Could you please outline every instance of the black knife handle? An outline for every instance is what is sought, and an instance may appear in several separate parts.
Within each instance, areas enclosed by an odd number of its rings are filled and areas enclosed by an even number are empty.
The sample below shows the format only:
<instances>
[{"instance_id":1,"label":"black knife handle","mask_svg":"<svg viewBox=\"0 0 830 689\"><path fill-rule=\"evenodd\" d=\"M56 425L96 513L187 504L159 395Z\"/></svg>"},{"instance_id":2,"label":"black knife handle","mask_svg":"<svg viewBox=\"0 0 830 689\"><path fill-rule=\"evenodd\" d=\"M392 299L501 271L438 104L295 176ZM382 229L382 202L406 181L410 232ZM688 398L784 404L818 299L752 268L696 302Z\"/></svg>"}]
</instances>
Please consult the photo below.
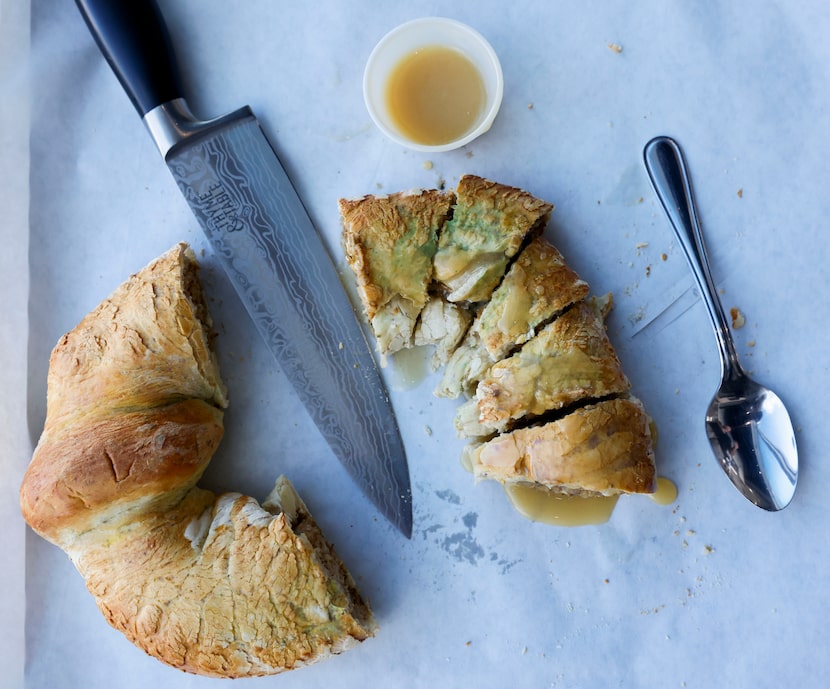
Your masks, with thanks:
<instances>
[{"instance_id":1,"label":"black knife handle","mask_svg":"<svg viewBox=\"0 0 830 689\"><path fill-rule=\"evenodd\" d=\"M171 40L161 13L155 0L76 0L77 5L100 49L141 117L158 106L184 96L181 79Z\"/></svg>"}]
</instances>

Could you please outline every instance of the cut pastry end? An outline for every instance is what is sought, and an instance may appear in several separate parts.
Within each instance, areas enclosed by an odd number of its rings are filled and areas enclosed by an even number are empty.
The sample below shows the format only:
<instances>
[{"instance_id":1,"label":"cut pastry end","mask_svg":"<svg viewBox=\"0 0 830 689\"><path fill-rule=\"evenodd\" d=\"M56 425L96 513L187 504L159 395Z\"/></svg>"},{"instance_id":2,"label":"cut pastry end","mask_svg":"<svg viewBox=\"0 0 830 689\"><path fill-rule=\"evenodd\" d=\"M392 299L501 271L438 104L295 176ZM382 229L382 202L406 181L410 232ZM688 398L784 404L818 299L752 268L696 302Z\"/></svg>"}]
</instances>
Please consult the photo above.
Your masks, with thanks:
<instances>
[{"instance_id":1,"label":"cut pastry end","mask_svg":"<svg viewBox=\"0 0 830 689\"><path fill-rule=\"evenodd\" d=\"M355 275L358 294L365 314L372 328L380 355L391 354L411 346L418 316L428 301L428 290L433 271L432 261L437 248L438 234L448 216L455 197L452 193L435 190L416 190L381 196L368 195L358 199L340 199L338 203L343 228L342 239L346 260Z\"/></svg>"},{"instance_id":2,"label":"cut pastry end","mask_svg":"<svg viewBox=\"0 0 830 689\"><path fill-rule=\"evenodd\" d=\"M499 436L487 442L469 446L467 461L477 479L491 479L506 483L533 483L564 494L591 496L627 493L653 493L656 489L656 473L650 420L638 399L631 397L603 401L586 406L551 422L519 429Z\"/></svg>"},{"instance_id":3,"label":"cut pastry end","mask_svg":"<svg viewBox=\"0 0 830 689\"><path fill-rule=\"evenodd\" d=\"M434 258L434 277L443 287L449 300L455 302L482 302L488 300L502 278L511 258L519 252L524 242L542 231L553 209L553 205L536 198L524 190L508 186L473 175L463 175L456 189L457 200L452 216L440 234L438 248Z\"/></svg>"},{"instance_id":4,"label":"cut pastry end","mask_svg":"<svg viewBox=\"0 0 830 689\"><path fill-rule=\"evenodd\" d=\"M129 279L59 342L53 353L48 378L47 416L42 434L20 490L21 513L35 531L63 549L84 578L106 620L146 653L178 669L215 677L241 677L274 674L305 665L340 652L373 635L377 625L346 568L287 479L281 478L264 505L237 493L218 495L195 486L222 438L225 394L210 343L210 326L192 251L182 243Z\"/></svg>"}]
</instances>

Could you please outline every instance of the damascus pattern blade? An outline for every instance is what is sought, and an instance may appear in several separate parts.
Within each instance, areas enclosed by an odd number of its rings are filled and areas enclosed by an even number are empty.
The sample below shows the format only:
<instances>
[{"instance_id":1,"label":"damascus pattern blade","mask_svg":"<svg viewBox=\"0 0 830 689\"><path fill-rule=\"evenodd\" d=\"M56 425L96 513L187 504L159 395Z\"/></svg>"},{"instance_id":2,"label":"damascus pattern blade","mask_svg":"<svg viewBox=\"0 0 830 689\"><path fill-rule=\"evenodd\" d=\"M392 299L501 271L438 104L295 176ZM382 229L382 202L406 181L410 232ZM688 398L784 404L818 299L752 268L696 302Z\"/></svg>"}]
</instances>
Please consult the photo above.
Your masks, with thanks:
<instances>
[{"instance_id":1,"label":"damascus pattern blade","mask_svg":"<svg viewBox=\"0 0 830 689\"><path fill-rule=\"evenodd\" d=\"M252 113L246 109L239 117L231 118L211 132L181 143L166 155L167 163L258 329L330 447L366 495L406 536L411 536L412 520L410 480L405 452L391 404L369 345L329 255L279 160Z\"/></svg>"}]
</instances>

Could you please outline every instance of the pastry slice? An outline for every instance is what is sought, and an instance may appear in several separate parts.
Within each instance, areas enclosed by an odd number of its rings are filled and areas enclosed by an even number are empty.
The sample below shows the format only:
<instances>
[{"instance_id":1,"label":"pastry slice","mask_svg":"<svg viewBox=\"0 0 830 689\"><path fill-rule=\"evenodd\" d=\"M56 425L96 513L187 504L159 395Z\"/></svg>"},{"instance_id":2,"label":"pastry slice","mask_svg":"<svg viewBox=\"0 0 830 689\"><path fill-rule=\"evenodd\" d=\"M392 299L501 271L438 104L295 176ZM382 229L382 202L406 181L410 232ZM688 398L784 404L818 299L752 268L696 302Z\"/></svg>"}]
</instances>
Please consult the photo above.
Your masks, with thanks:
<instances>
[{"instance_id":1,"label":"pastry slice","mask_svg":"<svg viewBox=\"0 0 830 689\"><path fill-rule=\"evenodd\" d=\"M442 285L450 302L481 302L488 299L503 277L509 261L521 248L526 238L539 233L547 222L553 206L524 191L471 175L465 175L460 180L456 190L456 204L452 217L441 234L434 260L434 277Z\"/></svg>"},{"instance_id":2,"label":"pastry slice","mask_svg":"<svg viewBox=\"0 0 830 689\"><path fill-rule=\"evenodd\" d=\"M366 316L375 336L380 354L390 354L411 346L418 317L428 300L428 291L433 271L433 258L437 249L438 235L448 216L454 199L453 194L432 190L415 192L402 192L384 196L368 196L354 200L340 199L339 205L343 226L342 240L347 262L356 276L358 293Z\"/></svg>"},{"instance_id":3,"label":"pastry slice","mask_svg":"<svg viewBox=\"0 0 830 689\"><path fill-rule=\"evenodd\" d=\"M562 254L542 237L537 237L526 246L513 263L503 280L477 318L472 327L487 350L492 361L497 361L505 357L511 350L532 338L540 325L546 323L569 306L587 297L590 287L566 263Z\"/></svg>"},{"instance_id":4,"label":"pastry slice","mask_svg":"<svg viewBox=\"0 0 830 689\"><path fill-rule=\"evenodd\" d=\"M550 323L513 355L492 365L478 383L475 396L481 424L492 431L502 431L524 417L531 419L582 401L626 393L631 386L607 334L600 308L591 300L580 302Z\"/></svg>"},{"instance_id":5,"label":"pastry slice","mask_svg":"<svg viewBox=\"0 0 830 689\"><path fill-rule=\"evenodd\" d=\"M499 436L487 442L469 446L466 460L477 479L493 479L505 484L516 483L541 485L557 493L586 496L611 495L622 493L653 493L656 487L656 472L649 418L638 399L632 398L611 399L586 406L549 423L519 429Z\"/></svg>"}]
</instances>

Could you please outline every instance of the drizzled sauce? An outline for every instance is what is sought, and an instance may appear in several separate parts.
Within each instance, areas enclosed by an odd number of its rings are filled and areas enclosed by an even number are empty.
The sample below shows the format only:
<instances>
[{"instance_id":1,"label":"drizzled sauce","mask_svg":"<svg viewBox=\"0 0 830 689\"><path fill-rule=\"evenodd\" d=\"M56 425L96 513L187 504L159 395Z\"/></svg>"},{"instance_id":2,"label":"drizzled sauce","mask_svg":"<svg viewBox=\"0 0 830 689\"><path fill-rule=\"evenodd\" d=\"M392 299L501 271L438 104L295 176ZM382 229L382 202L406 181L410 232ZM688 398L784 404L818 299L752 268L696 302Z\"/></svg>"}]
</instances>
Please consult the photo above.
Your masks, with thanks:
<instances>
[{"instance_id":1,"label":"drizzled sauce","mask_svg":"<svg viewBox=\"0 0 830 689\"><path fill-rule=\"evenodd\" d=\"M545 488L532 485L511 484L505 486L505 491L513 506L518 512L528 519L542 523L560 526L582 526L603 524L609 521L620 495L591 497L561 495ZM669 478L659 477L657 483L657 490L648 496L658 505L667 505L673 503L677 497L677 487Z\"/></svg>"},{"instance_id":2,"label":"drizzled sauce","mask_svg":"<svg viewBox=\"0 0 830 689\"><path fill-rule=\"evenodd\" d=\"M506 493L515 509L521 514L532 521L561 526L578 526L602 524L608 521L617 503L619 496L586 497L562 495L541 487L514 484L505 486Z\"/></svg>"},{"instance_id":3,"label":"drizzled sauce","mask_svg":"<svg viewBox=\"0 0 830 689\"><path fill-rule=\"evenodd\" d=\"M419 144L428 145L441 145L460 138L474 127L485 105L485 88L481 75L471 61L457 50L437 45L420 48L402 59L390 74L385 93L387 110L394 124L404 136Z\"/></svg>"},{"instance_id":4,"label":"drizzled sauce","mask_svg":"<svg viewBox=\"0 0 830 689\"><path fill-rule=\"evenodd\" d=\"M655 492L649 496L656 503L660 505L667 505L671 504L676 500L678 493L677 486L670 479L663 477L659 477L657 481L657 488Z\"/></svg>"}]
</instances>

